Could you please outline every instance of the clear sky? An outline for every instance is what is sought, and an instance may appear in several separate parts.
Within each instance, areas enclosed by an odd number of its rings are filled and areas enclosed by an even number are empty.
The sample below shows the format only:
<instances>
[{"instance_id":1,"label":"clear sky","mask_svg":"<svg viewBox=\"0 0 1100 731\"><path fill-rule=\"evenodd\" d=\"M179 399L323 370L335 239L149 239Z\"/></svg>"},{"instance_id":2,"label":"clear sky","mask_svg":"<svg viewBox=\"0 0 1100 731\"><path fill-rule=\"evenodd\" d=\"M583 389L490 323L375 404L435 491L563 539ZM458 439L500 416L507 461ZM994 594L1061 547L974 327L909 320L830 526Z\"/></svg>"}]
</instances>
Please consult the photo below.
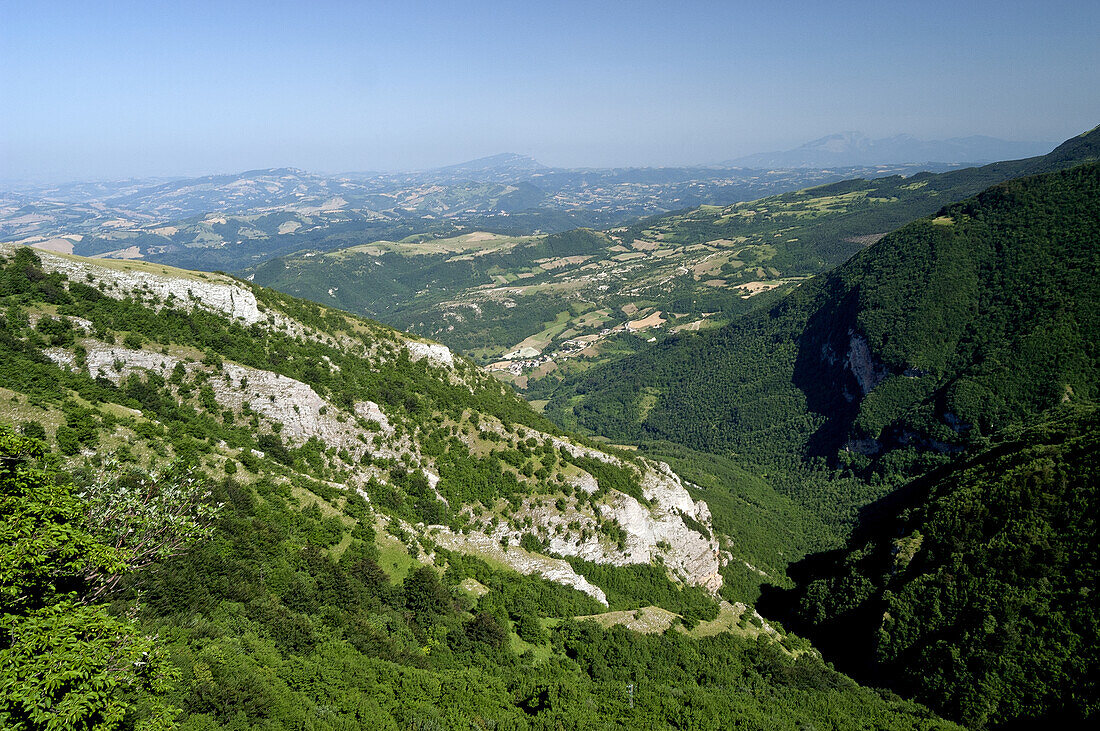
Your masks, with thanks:
<instances>
[{"instance_id":1,"label":"clear sky","mask_svg":"<svg viewBox=\"0 0 1100 731\"><path fill-rule=\"evenodd\" d=\"M1100 123L1100 2L923 0L858 2L755 0L751 2L596 2L400 2L143 0L139 2L0 0L0 179L58 179L196 174L292 165L315 171L423 169L505 151L529 154L548 164L569 166L658 165L712 162L754 152L789 148L831 132L857 130L875 137L907 132L929 140L977 133L1017 140L1060 140Z\"/></svg>"}]
</instances>

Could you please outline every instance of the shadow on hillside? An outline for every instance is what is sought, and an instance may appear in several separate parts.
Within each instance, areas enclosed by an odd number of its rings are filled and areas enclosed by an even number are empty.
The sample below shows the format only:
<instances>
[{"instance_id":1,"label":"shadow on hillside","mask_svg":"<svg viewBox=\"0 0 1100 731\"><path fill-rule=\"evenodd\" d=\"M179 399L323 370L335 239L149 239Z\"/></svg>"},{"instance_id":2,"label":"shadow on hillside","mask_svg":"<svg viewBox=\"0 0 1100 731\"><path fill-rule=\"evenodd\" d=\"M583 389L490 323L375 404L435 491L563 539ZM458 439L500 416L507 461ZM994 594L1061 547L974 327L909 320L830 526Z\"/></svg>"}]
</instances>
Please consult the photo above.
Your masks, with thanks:
<instances>
[{"instance_id":1,"label":"shadow on hillside","mask_svg":"<svg viewBox=\"0 0 1100 731\"><path fill-rule=\"evenodd\" d=\"M810 316L798 339L798 348L792 382L805 396L808 410L825 418L824 422L807 440L805 455L808 458L825 457L831 465L835 461L837 453L846 443L851 427L858 412L858 400L849 401L845 394L859 394L859 385L845 365L850 342L850 333L855 327L858 293L855 289L846 291L838 275L830 274L824 286L825 295L818 300L824 304Z\"/></svg>"}]
</instances>

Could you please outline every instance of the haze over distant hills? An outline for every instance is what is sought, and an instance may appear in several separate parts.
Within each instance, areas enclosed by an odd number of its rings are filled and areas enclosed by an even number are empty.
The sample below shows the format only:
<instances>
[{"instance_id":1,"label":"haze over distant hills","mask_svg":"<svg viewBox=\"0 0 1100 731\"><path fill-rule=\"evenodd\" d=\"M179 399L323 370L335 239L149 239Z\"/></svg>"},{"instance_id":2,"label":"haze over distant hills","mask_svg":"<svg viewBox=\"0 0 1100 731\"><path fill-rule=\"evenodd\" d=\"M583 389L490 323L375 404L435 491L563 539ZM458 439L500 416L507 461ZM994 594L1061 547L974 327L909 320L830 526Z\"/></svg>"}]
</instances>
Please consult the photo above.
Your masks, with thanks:
<instances>
[{"instance_id":1,"label":"haze over distant hills","mask_svg":"<svg viewBox=\"0 0 1100 731\"><path fill-rule=\"evenodd\" d=\"M499 182L549 170L548 166L528 156L514 153L502 153L461 163L437 168L434 172L441 176L448 174L467 179Z\"/></svg>"},{"instance_id":2,"label":"haze over distant hills","mask_svg":"<svg viewBox=\"0 0 1100 731\"><path fill-rule=\"evenodd\" d=\"M395 173L360 172L326 175L285 167L197 177L34 185L0 185L0 240L36 244L77 254L154 259L191 268L237 270L275 256L308 248L325 250L426 233L447 237L481 229L511 235L556 232L584 226L608 227L642 217L705 204L722 205L849 178L906 175L950 166L864 166L824 171L808 169L766 171L716 167L567 169L548 167L525 155L505 153L439 168Z\"/></svg>"},{"instance_id":3,"label":"haze over distant hills","mask_svg":"<svg viewBox=\"0 0 1100 731\"><path fill-rule=\"evenodd\" d=\"M900 134L886 138L872 139L859 132L850 131L825 136L790 150L753 154L728 161L723 164L757 168L805 168L875 164L891 164L932 162L947 163L971 163L1024 158L1045 153L1055 146L1051 142L1011 141L980 135L939 140L921 140L909 134Z\"/></svg>"}]
</instances>

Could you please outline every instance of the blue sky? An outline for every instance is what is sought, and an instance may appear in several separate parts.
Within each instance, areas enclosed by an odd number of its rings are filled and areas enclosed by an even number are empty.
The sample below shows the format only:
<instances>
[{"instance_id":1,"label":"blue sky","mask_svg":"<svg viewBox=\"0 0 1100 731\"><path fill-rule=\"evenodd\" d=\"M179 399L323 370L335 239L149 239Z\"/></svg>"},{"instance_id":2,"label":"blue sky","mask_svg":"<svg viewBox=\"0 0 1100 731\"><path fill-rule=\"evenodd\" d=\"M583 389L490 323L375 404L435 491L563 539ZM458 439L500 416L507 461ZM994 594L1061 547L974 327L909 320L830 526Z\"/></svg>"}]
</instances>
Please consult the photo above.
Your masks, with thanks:
<instances>
[{"instance_id":1,"label":"blue sky","mask_svg":"<svg viewBox=\"0 0 1100 731\"><path fill-rule=\"evenodd\" d=\"M659 165L713 162L752 152L789 148L833 131L858 130L875 137L905 132L929 139L982 133L1007 139L1060 141L1100 122L1100 2L1071 2L892 2L480 2L105 2L0 1L0 179L55 179L196 174L288 165L319 171L415 169L506 151L530 154L552 166Z\"/></svg>"}]
</instances>

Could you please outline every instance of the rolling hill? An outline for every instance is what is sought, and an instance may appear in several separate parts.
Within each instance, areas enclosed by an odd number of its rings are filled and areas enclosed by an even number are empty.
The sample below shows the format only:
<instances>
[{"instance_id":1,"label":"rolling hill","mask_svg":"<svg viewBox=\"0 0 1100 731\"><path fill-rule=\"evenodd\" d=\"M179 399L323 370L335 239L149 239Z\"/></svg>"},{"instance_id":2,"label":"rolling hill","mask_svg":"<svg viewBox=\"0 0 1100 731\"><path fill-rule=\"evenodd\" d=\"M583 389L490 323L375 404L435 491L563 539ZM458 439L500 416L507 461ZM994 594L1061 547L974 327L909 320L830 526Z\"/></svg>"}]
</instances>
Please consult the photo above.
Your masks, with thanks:
<instances>
[{"instance_id":1,"label":"rolling hill","mask_svg":"<svg viewBox=\"0 0 1100 731\"><path fill-rule=\"evenodd\" d=\"M593 233L580 230L529 239L494 235L419 236L327 251L315 249L271 261L247 272L260 284L380 319L407 330L442 341L484 363L535 399L545 398L556 385L595 365L645 348L651 339L661 343L669 333L705 329L726 323L815 274L829 270L903 224L1007 179L1063 167L1089 158L1092 134L1065 143L1048 155L947 172L848 180L744 203L692 208Z\"/></svg>"},{"instance_id":2,"label":"rolling hill","mask_svg":"<svg viewBox=\"0 0 1100 731\"><path fill-rule=\"evenodd\" d=\"M485 229L499 233L520 235L561 231L580 226L603 226L702 203L726 203L858 175L916 172L914 166L866 167L829 170L767 171L717 167L634 169L552 169L523 156L504 154L441 168L409 172L324 175L287 167L198 177L57 184L25 184L0 190L0 240L82 255L145 260L206 270L239 270L274 257L309 248L325 250L426 233L440 238Z\"/></svg>"}]
</instances>

